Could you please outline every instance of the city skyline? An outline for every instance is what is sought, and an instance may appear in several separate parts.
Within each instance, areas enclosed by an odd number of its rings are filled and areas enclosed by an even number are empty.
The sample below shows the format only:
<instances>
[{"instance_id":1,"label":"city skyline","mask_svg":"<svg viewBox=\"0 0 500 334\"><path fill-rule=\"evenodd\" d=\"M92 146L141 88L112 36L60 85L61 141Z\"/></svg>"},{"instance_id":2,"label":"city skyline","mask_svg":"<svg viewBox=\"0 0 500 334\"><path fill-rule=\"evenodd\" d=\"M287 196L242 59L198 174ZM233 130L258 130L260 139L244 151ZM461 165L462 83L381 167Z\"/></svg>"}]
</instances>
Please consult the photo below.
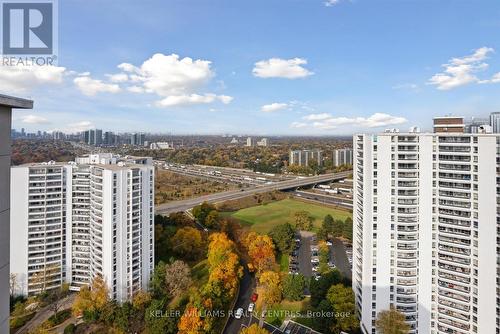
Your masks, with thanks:
<instances>
[{"instance_id":1,"label":"city skyline","mask_svg":"<svg viewBox=\"0 0 500 334\"><path fill-rule=\"evenodd\" d=\"M104 128L116 132L156 132L214 134L227 133L257 135L345 135L357 132L378 132L387 127L408 128L415 125L430 131L430 116L451 114L464 117L485 116L499 110L496 106L500 67L500 58L495 52L499 47L495 29L500 23L497 18L500 8L493 1L482 1L482 6L470 3L453 3L453 11L449 11L451 2L432 3L381 1L297 1L286 2L270 1L235 5L223 0L211 5L199 3L189 5L176 2L141 4L131 2L107 3L91 6L73 1L59 3L59 54L57 67L20 68L0 66L0 85L5 93L34 98L37 102L33 111L19 112L14 118L12 127L50 131L76 132L92 128ZM83 24L91 30L89 34L79 33ZM103 38L95 39L96 32Z\"/></svg>"}]
</instances>

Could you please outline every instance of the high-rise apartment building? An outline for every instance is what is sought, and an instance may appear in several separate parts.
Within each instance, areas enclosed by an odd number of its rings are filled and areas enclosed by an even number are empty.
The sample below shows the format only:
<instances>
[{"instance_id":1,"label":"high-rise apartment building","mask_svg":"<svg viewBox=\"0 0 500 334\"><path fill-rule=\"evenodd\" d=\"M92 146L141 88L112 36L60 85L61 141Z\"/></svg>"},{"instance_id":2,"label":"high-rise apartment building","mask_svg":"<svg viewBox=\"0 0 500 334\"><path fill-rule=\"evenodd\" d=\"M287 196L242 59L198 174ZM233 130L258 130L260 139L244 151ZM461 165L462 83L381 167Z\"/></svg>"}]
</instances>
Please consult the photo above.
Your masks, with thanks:
<instances>
[{"instance_id":1,"label":"high-rise apartment building","mask_svg":"<svg viewBox=\"0 0 500 334\"><path fill-rule=\"evenodd\" d=\"M490 122L489 123L492 128L492 131L495 133L500 133L500 112L494 112L490 114L490 119L489 117Z\"/></svg>"},{"instance_id":2,"label":"high-rise apartment building","mask_svg":"<svg viewBox=\"0 0 500 334\"><path fill-rule=\"evenodd\" d=\"M379 312L394 307L404 314L411 328L411 333L440 334L500 333L499 273L500 189L499 183L500 157L500 136L491 133L463 134L458 123L446 121L437 133L405 133L389 132L376 135L357 135L353 136L354 154L354 204L353 213L354 257L352 282L363 333L376 333L375 322Z\"/></svg>"},{"instance_id":3,"label":"high-rise apartment building","mask_svg":"<svg viewBox=\"0 0 500 334\"><path fill-rule=\"evenodd\" d=\"M0 333L9 333L9 286L9 263L10 241L9 237L10 223L10 176L11 154L11 131L12 109L16 108L25 109L33 109L33 101L13 97L0 94Z\"/></svg>"},{"instance_id":4,"label":"high-rise apartment building","mask_svg":"<svg viewBox=\"0 0 500 334\"><path fill-rule=\"evenodd\" d=\"M134 157L118 158L109 154L95 154L76 159L74 163L54 163L30 164L12 167L12 199L13 207L11 237L11 273L16 275L19 294L30 295L60 286L62 282L69 282L71 290L77 290L98 275L102 276L108 285L111 297L119 301L129 300L138 290L147 288L154 264L154 194L154 169L151 159Z\"/></svg>"},{"instance_id":5,"label":"high-rise apartment building","mask_svg":"<svg viewBox=\"0 0 500 334\"><path fill-rule=\"evenodd\" d=\"M289 157L289 164L292 165L305 166L309 166L313 161L317 163L318 167L322 165L322 150L291 150Z\"/></svg>"},{"instance_id":6,"label":"high-rise apartment building","mask_svg":"<svg viewBox=\"0 0 500 334\"><path fill-rule=\"evenodd\" d=\"M333 166L336 167L343 165L352 165L352 157L353 153L352 149L337 149L333 151Z\"/></svg>"},{"instance_id":7,"label":"high-rise apartment building","mask_svg":"<svg viewBox=\"0 0 500 334\"><path fill-rule=\"evenodd\" d=\"M249 147L253 147L255 144L255 142L253 138L252 137L248 137L246 141L246 146Z\"/></svg>"}]
</instances>

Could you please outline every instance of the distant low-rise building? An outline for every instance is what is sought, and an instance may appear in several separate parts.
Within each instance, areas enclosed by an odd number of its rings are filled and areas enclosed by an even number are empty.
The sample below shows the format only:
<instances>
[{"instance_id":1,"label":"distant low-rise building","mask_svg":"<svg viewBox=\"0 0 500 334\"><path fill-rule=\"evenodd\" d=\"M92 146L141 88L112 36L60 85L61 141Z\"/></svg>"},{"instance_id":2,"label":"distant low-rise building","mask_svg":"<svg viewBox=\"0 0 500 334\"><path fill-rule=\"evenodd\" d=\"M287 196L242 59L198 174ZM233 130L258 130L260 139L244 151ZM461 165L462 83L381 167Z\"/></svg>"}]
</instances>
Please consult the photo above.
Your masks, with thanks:
<instances>
[{"instance_id":1,"label":"distant low-rise building","mask_svg":"<svg viewBox=\"0 0 500 334\"><path fill-rule=\"evenodd\" d=\"M173 145L167 142L153 142L155 143L151 143L149 147L150 147L150 149L156 150L173 149Z\"/></svg>"},{"instance_id":2,"label":"distant low-rise building","mask_svg":"<svg viewBox=\"0 0 500 334\"><path fill-rule=\"evenodd\" d=\"M269 139L267 138L262 138L261 140L257 142L257 146L265 147L269 146Z\"/></svg>"},{"instance_id":3,"label":"distant low-rise building","mask_svg":"<svg viewBox=\"0 0 500 334\"><path fill-rule=\"evenodd\" d=\"M322 165L322 150L290 150L289 163L291 165L306 166L310 166L313 161L317 163L318 167Z\"/></svg>"}]
</instances>

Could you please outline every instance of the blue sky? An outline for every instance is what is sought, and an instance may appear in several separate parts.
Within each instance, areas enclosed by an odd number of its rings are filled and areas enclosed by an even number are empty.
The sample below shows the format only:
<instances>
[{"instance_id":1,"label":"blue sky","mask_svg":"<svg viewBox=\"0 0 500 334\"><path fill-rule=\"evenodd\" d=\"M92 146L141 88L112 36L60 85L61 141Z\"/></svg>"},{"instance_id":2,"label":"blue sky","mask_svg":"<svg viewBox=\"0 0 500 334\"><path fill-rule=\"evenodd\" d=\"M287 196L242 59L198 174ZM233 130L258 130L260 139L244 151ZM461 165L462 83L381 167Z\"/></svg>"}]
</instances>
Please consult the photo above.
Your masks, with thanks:
<instances>
[{"instance_id":1,"label":"blue sky","mask_svg":"<svg viewBox=\"0 0 500 334\"><path fill-rule=\"evenodd\" d=\"M59 62L56 68L21 69L0 67L0 90L6 93L31 97L35 100L35 110L16 112L14 123L15 128L74 131L96 126L105 130L186 133L296 134L343 135L355 132L376 132L388 127L408 128L414 124L428 130L433 116L448 114L468 116L485 116L500 109L500 66L500 1L395 0L391 1L359 0L266 0L243 1L227 0L129 1L59 0Z\"/></svg>"}]
</instances>

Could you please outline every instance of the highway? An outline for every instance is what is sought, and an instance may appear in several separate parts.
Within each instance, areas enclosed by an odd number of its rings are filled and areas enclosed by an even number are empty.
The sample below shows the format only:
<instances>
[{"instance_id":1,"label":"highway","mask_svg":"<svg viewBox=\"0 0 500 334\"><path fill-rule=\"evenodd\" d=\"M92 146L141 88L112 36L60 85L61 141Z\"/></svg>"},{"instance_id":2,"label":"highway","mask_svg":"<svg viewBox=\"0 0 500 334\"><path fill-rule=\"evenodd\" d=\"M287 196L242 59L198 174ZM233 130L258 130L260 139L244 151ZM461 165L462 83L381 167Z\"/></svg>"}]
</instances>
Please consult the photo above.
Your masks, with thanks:
<instances>
[{"instance_id":1,"label":"highway","mask_svg":"<svg viewBox=\"0 0 500 334\"><path fill-rule=\"evenodd\" d=\"M262 185L251 188L242 189L223 192L180 201L176 201L163 204L156 206L155 212L158 214L162 214L167 215L174 212L179 212L188 210L204 202L213 203L217 203L229 200L233 200L249 196L254 194L285 190L297 188L304 186L347 178L351 173L351 171L342 172L308 177L299 178Z\"/></svg>"}]
</instances>

